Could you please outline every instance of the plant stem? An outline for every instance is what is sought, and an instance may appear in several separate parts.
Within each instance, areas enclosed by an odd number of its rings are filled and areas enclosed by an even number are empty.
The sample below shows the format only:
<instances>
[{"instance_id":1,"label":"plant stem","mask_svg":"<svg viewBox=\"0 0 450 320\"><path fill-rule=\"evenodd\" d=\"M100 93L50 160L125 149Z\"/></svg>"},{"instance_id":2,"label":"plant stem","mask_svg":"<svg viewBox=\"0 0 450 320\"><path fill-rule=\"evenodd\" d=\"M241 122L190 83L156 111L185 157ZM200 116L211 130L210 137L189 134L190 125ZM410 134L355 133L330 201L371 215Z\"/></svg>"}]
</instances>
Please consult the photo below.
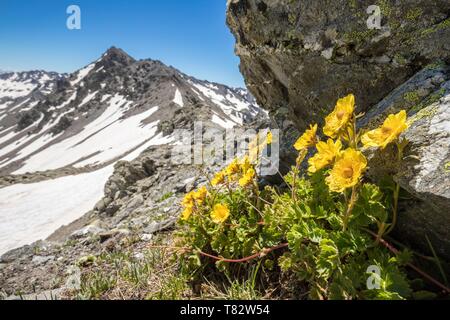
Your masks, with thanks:
<instances>
[{"instance_id":1,"label":"plant stem","mask_svg":"<svg viewBox=\"0 0 450 320\"><path fill-rule=\"evenodd\" d=\"M386 232L385 235L387 235L392 232L395 227L397 223L398 217L398 205L400 190L400 185L397 181L396 184L393 195L393 217L392 222L389 228ZM400 143L397 141L396 145L398 150L397 161L398 168L403 158L403 154L404 144Z\"/></svg>"},{"instance_id":2,"label":"plant stem","mask_svg":"<svg viewBox=\"0 0 450 320\"><path fill-rule=\"evenodd\" d=\"M295 203L296 201L296 179L300 169L301 164L305 158L307 153L307 149L302 149L304 150L301 150L299 155L296 160L296 165L295 170L293 173L292 193L292 198Z\"/></svg>"},{"instance_id":3,"label":"plant stem","mask_svg":"<svg viewBox=\"0 0 450 320\"><path fill-rule=\"evenodd\" d=\"M376 245L378 245L384 234L386 227L386 225L383 221L379 227L379 229L376 239Z\"/></svg>"},{"instance_id":4,"label":"plant stem","mask_svg":"<svg viewBox=\"0 0 450 320\"><path fill-rule=\"evenodd\" d=\"M407 263L407 267L408 266L430 282L437 286L441 289L448 294L449 292L450 294L450 288L446 287L445 285L441 283L437 280L411 263ZM398 255L399 251L385 240L381 238L380 243L389 250L396 255ZM369 233L373 236L376 237L377 235L371 231L367 229L363 229Z\"/></svg>"},{"instance_id":5,"label":"plant stem","mask_svg":"<svg viewBox=\"0 0 450 320\"><path fill-rule=\"evenodd\" d=\"M349 219L353 210L354 206L356 202L357 196L357 185L354 185L352 189L352 193L350 199L350 200L348 203L347 209L344 216L343 221L343 231L345 232L347 230Z\"/></svg>"}]
</instances>

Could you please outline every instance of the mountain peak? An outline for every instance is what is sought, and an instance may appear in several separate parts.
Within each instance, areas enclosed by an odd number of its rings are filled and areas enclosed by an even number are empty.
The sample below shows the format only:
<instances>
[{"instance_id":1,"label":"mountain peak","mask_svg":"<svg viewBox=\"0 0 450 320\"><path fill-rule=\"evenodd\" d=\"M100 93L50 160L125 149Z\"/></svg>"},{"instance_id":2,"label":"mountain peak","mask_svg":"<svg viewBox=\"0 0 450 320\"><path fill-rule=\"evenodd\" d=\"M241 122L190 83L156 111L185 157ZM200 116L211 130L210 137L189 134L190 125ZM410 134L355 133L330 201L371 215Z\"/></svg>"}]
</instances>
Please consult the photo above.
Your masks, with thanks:
<instances>
[{"instance_id":1,"label":"mountain peak","mask_svg":"<svg viewBox=\"0 0 450 320\"><path fill-rule=\"evenodd\" d=\"M135 62L136 60L129 55L123 50L119 48L112 46L103 54L102 59L103 60L109 61L116 62L127 65Z\"/></svg>"}]
</instances>

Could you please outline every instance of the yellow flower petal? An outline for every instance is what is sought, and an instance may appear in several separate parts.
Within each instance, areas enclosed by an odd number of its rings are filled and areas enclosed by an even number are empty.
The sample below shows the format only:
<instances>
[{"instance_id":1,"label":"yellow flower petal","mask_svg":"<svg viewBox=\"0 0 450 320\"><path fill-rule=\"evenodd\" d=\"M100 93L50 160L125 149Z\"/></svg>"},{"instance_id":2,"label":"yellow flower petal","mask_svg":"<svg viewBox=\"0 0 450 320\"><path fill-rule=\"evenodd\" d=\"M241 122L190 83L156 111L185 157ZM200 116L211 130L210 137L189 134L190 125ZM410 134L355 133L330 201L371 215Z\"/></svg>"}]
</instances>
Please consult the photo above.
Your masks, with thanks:
<instances>
[{"instance_id":1,"label":"yellow flower petal","mask_svg":"<svg viewBox=\"0 0 450 320\"><path fill-rule=\"evenodd\" d=\"M389 144L397 139L403 131L407 129L407 115L405 110L403 110L398 113L394 115L390 114L381 127L374 130L368 132L362 136L361 140L365 147L379 147L383 149Z\"/></svg>"},{"instance_id":2,"label":"yellow flower petal","mask_svg":"<svg viewBox=\"0 0 450 320\"><path fill-rule=\"evenodd\" d=\"M266 142L268 145L272 144L273 138L272 132L270 130L267 134L267 137Z\"/></svg>"},{"instance_id":3,"label":"yellow flower petal","mask_svg":"<svg viewBox=\"0 0 450 320\"><path fill-rule=\"evenodd\" d=\"M237 159L234 159L225 170L226 174L230 177L231 177L239 172L240 169L239 162Z\"/></svg>"},{"instance_id":4,"label":"yellow flower petal","mask_svg":"<svg viewBox=\"0 0 450 320\"><path fill-rule=\"evenodd\" d=\"M228 218L230 214L230 212L228 206L225 204L216 204L214 207L213 211L211 213L211 217L213 222L219 224L225 222Z\"/></svg>"},{"instance_id":5,"label":"yellow flower petal","mask_svg":"<svg viewBox=\"0 0 450 320\"><path fill-rule=\"evenodd\" d=\"M250 160L249 156L246 155L242 160L240 163L240 166L243 174L245 174L248 170L252 168L252 164Z\"/></svg>"},{"instance_id":6,"label":"yellow flower petal","mask_svg":"<svg viewBox=\"0 0 450 320\"><path fill-rule=\"evenodd\" d=\"M207 196L208 192L206 187L204 186L202 186L198 191L193 194L193 197L197 204L201 205L203 203Z\"/></svg>"},{"instance_id":7,"label":"yellow flower petal","mask_svg":"<svg viewBox=\"0 0 450 320\"><path fill-rule=\"evenodd\" d=\"M194 204L194 192L191 192L187 193L182 201L183 208L184 207L192 207Z\"/></svg>"},{"instance_id":8,"label":"yellow flower petal","mask_svg":"<svg viewBox=\"0 0 450 320\"><path fill-rule=\"evenodd\" d=\"M186 207L183 212L181 218L181 219L185 221L189 219L193 212L193 208L191 207Z\"/></svg>"},{"instance_id":9,"label":"yellow flower petal","mask_svg":"<svg viewBox=\"0 0 450 320\"><path fill-rule=\"evenodd\" d=\"M253 180L256 175L255 169L251 168L247 170L247 171L241 179L239 179L239 184L241 187L245 187L249 185L253 182Z\"/></svg>"},{"instance_id":10,"label":"yellow flower petal","mask_svg":"<svg viewBox=\"0 0 450 320\"><path fill-rule=\"evenodd\" d=\"M331 191L338 192L344 192L348 188L355 186L359 181L367 166L367 160L361 152L355 150L350 148L342 152L338 157L332 169L330 175L325 179Z\"/></svg>"},{"instance_id":11,"label":"yellow flower petal","mask_svg":"<svg viewBox=\"0 0 450 320\"><path fill-rule=\"evenodd\" d=\"M310 129L306 130L304 134L298 139L294 145L294 148L298 151L314 146L317 142L316 137L318 126L317 124L313 125L310 125Z\"/></svg>"},{"instance_id":12,"label":"yellow flower petal","mask_svg":"<svg viewBox=\"0 0 450 320\"><path fill-rule=\"evenodd\" d=\"M345 130L351 119L352 118L355 106L355 98L353 94L347 96L338 100L338 101L333 112L325 118L325 125L323 130L325 135L332 138L336 138L344 130Z\"/></svg>"},{"instance_id":13,"label":"yellow flower petal","mask_svg":"<svg viewBox=\"0 0 450 320\"><path fill-rule=\"evenodd\" d=\"M225 179L225 172L223 171L221 171L215 175L211 182L212 186L216 186L224 183Z\"/></svg>"},{"instance_id":14,"label":"yellow flower petal","mask_svg":"<svg viewBox=\"0 0 450 320\"><path fill-rule=\"evenodd\" d=\"M318 171L331 164L338 155L339 155L342 148L342 144L340 140L338 140L335 142L330 138L326 143L321 141L316 146L318 152L313 157L309 159L308 164L309 162L309 169L308 169L310 173L314 173Z\"/></svg>"}]
</instances>

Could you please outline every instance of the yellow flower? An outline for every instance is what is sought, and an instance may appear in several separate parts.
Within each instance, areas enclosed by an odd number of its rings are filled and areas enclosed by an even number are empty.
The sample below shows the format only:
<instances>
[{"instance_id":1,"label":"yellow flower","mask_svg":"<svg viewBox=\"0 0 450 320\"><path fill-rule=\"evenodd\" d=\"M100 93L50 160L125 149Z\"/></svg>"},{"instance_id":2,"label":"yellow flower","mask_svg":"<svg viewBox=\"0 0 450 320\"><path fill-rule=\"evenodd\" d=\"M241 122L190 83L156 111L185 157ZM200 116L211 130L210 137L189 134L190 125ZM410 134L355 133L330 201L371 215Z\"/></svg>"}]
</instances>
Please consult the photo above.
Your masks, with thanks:
<instances>
[{"instance_id":1,"label":"yellow flower","mask_svg":"<svg viewBox=\"0 0 450 320\"><path fill-rule=\"evenodd\" d=\"M272 144L273 138L272 132L270 130L267 134L266 142L268 145Z\"/></svg>"},{"instance_id":2,"label":"yellow flower","mask_svg":"<svg viewBox=\"0 0 450 320\"><path fill-rule=\"evenodd\" d=\"M365 147L380 147L383 149L390 143L398 138L403 131L407 129L406 118L407 120L407 115L405 110L401 110L398 114L392 115L394 114L389 115L381 127L374 130L368 132L362 136L362 142Z\"/></svg>"},{"instance_id":3,"label":"yellow flower","mask_svg":"<svg viewBox=\"0 0 450 320\"><path fill-rule=\"evenodd\" d=\"M239 179L239 184L241 187L245 187L251 184L256 174L255 170L253 168L249 168L245 173L242 178Z\"/></svg>"},{"instance_id":4,"label":"yellow flower","mask_svg":"<svg viewBox=\"0 0 450 320\"><path fill-rule=\"evenodd\" d=\"M234 159L225 170L227 175L230 177L239 172L240 168L239 163L237 159Z\"/></svg>"},{"instance_id":5,"label":"yellow flower","mask_svg":"<svg viewBox=\"0 0 450 320\"><path fill-rule=\"evenodd\" d=\"M245 174L248 170L252 168L252 164L249 158L250 157L246 155L242 160L240 163L240 166L242 170L242 173Z\"/></svg>"},{"instance_id":6,"label":"yellow flower","mask_svg":"<svg viewBox=\"0 0 450 320\"><path fill-rule=\"evenodd\" d=\"M182 215L181 219L185 221L189 219L193 212L193 208L191 207L186 207L182 213Z\"/></svg>"},{"instance_id":7,"label":"yellow flower","mask_svg":"<svg viewBox=\"0 0 450 320\"><path fill-rule=\"evenodd\" d=\"M330 174L326 179L326 181L331 191L338 192L342 192L346 189L355 186L359 181L361 177L367 166L367 161L362 153L353 149L347 149L339 155L335 164Z\"/></svg>"},{"instance_id":8,"label":"yellow flower","mask_svg":"<svg viewBox=\"0 0 450 320\"><path fill-rule=\"evenodd\" d=\"M310 124L310 129L306 130L304 134L298 139L294 145L294 148L299 151L315 145L317 141L316 139L317 129L318 127L316 123L314 126Z\"/></svg>"},{"instance_id":9,"label":"yellow flower","mask_svg":"<svg viewBox=\"0 0 450 320\"><path fill-rule=\"evenodd\" d=\"M190 191L192 192L187 193L182 201L183 208L184 207L193 207L195 199L194 198L194 192Z\"/></svg>"},{"instance_id":10,"label":"yellow flower","mask_svg":"<svg viewBox=\"0 0 450 320\"><path fill-rule=\"evenodd\" d=\"M202 186L198 191L193 194L193 197L198 204L201 205L204 201L205 200L208 193L208 192L205 186Z\"/></svg>"},{"instance_id":11,"label":"yellow flower","mask_svg":"<svg viewBox=\"0 0 450 320\"><path fill-rule=\"evenodd\" d=\"M212 186L216 186L224 183L225 179L225 172L223 171L219 171L214 177L211 182Z\"/></svg>"},{"instance_id":12,"label":"yellow flower","mask_svg":"<svg viewBox=\"0 0 450 320\"><path fill-rule=\"evenodd\" d=\"M338 101L333 112L324 119L326 123L323 130L326 135L332 138L336 138L346 127L351 119L354 111L355 103L355 98L353 94L349 95L338 100Z\"/></svg>"},{"instance_id":13,"label":"yellow flower","mask_svg":"<svg viewBox=\"0 0 450 320\"><path fill-rule=\"evenodd\" d=\"M228 218L230 214L230 212L228 206L225 204L216 204L214 207L213 211L211 213L211 217L214 223L215 223L219 224L225 222Z\"/></svg>"},{"instance_id":14,"label":"yellow flower","mask_svg":"<svg viewBox=\"0 0 450 320\"><path fill-rule=\"evenodd\" d=\"M309 172L314 173L331 164L334 160L339 154L342 148L342 144L340 140L337 140L335 143L332 139L328 139L327 143L320 141L316 146L318 152L313 157L309 159L308 164L309 162Z\"/></svg>"}]
</instances>

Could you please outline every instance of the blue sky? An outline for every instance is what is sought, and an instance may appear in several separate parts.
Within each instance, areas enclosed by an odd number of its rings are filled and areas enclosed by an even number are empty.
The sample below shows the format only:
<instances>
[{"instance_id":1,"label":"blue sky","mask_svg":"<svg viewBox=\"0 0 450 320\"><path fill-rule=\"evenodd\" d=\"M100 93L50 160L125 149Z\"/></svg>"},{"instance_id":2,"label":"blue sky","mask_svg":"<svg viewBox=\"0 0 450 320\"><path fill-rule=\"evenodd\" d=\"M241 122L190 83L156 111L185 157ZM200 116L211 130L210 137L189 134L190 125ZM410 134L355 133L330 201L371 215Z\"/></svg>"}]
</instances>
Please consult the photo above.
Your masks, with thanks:
<instances>
[{"instance_id":1,"label":"blue sky","mask_svg":"<svg viewBox=\"0 0 450 320\"><path fill-rule=\"evenodd\" d=\"M234 54L234 39L225 23L226 0L20 0L0 0L0 69L18 71L37 69L62 72L72 72L95 60L111 46L120 47L136 59L152 58L160 60L198 78L219 82L234 86L243 86L243 80L238 68L239 60ZM68 30L66 26L67 17L66 8L73 3L81 8L81 30Z\"/></svg>"}]
</instances>

